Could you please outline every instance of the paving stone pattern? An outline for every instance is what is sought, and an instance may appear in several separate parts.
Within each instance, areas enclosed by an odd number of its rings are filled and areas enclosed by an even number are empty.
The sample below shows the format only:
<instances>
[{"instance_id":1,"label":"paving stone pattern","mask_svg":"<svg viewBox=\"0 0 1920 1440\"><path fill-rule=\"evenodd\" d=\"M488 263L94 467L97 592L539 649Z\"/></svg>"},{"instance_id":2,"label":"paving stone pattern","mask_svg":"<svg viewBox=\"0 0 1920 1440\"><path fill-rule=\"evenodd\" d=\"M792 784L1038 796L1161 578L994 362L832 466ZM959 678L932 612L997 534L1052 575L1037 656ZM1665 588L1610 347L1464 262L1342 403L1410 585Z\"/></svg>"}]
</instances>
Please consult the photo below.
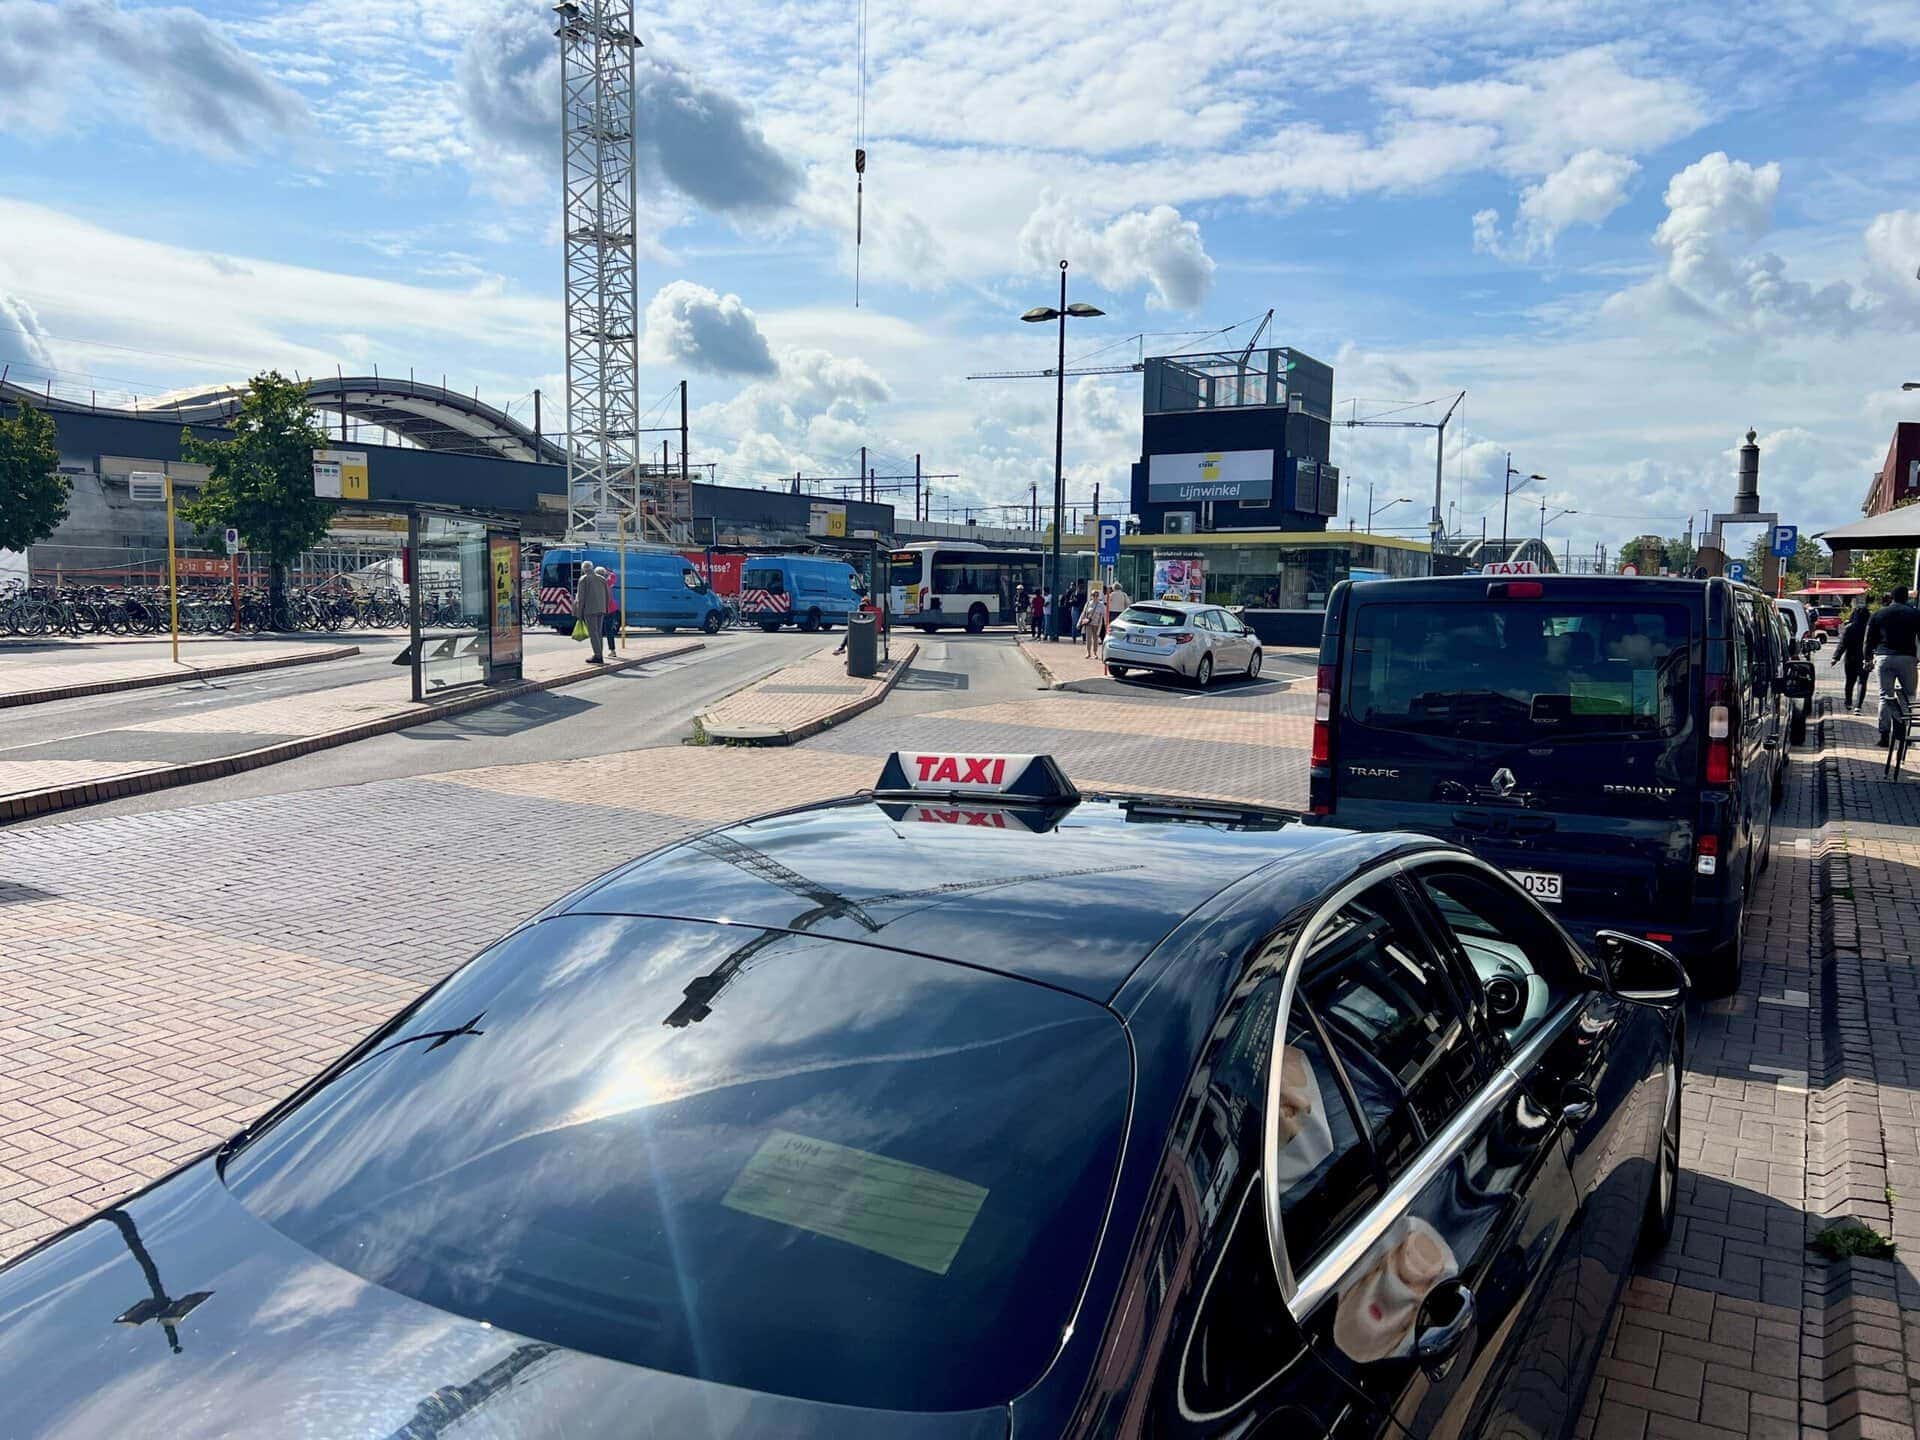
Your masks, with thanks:
<instances>
[{"instance_id":1,"label":"paving stone pattern","mask_svg":"<svg viewBox=\"0 0 1920 1440\"><path fill-rule=\"evenodd\" d=\"M321 642L246 640L208 641L194 646L177 666L172 661L169 641L38 641L0 646L0 695L147 679L157 675L176 675L186 681L204 674L217 675L232 667L346 648L335 636Z\"/></svg>"},{"instance_id":2,"label":"paving stone pattern","mask_svg":"<svg viewBox=\"0 0 1920 1440\"><path fill-rule=\"evenodd\" d=\"M1280 691L1262 695L1104 697L1065 692L891 720L884 706L797 748L773 751L680 747L227 802L39 828L0 839L0 1258L122 1194L230 1133L407 999L526 914L611 865L707 824L870 784L877 756L900 746L1054 752L1081 782L1301 803L1310 696ZM1801 750L1749 916L1749 972L1738 994L1690 1013L1679 1220L1671 1243L1647 1259L1608 1326L1605 1353L1579 1429L1580 1436L1911 1436L1920 1354L1920 1290L1909 1259L1826 1263L1806 1243L1834 1217L1858 1216L1920 1255L1920 1111L1907 1072L1920 1012L1920 976L1908 938L1920 916L1920 780L1882 782L1869 728L1838 717L1821 722L1822 747Z\"/></svg>"},{"instance_id":3,"label":"paving stone pattern","mask_svg":"<svg viewBox=\"0 0 1920 1440\"><path fill-rule=\"evenodd\" d=\"M892 683L896 668L907 659L914 643L896 635L892 645L892 658L881 663L875 676L863 679L847 675L845 655L835 654L833 644L823 645L818 651L719 700L699 717L706 732L721 735L805 733L849 707L876 700Z\"/></svg>"}]
</instances>

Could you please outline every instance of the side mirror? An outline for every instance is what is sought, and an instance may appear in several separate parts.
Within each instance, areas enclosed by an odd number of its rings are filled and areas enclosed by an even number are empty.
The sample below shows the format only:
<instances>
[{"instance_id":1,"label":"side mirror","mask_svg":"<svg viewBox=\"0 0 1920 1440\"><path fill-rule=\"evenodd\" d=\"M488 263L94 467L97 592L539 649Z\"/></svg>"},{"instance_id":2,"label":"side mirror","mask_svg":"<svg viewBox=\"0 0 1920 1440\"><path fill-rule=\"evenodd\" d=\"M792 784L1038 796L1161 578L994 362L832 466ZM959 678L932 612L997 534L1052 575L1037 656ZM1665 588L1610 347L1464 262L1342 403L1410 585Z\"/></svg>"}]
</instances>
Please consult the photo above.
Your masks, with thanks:
<instances>
[{"instance_id":1,"label":"side mirror","mask_svg":"<svg viewBox=\"0 0 1920 1440\"><path fill-rule=\"evenodd\" d=\"M1681 963L1665 948L1648 940L1611 930L1601 930L1595 936L1595 950L1609 977L1611 993L1622 999L1657 1005L1677 1005L1683 1001L1687 983Z\"/></svg>"},{"instance_id":2,"label":"side mirror","mask_svg":"<svg viewBox=\"0 0 1920 1440\"><path fill-rule=\"evenodd\" d=\"M1793 699L1806 699L1812 696L1815 686L1815 676L1812 662L1807 660L1792 660L1787 663L1783 686L1784 695Z\"/></svg>"}]
</instances>

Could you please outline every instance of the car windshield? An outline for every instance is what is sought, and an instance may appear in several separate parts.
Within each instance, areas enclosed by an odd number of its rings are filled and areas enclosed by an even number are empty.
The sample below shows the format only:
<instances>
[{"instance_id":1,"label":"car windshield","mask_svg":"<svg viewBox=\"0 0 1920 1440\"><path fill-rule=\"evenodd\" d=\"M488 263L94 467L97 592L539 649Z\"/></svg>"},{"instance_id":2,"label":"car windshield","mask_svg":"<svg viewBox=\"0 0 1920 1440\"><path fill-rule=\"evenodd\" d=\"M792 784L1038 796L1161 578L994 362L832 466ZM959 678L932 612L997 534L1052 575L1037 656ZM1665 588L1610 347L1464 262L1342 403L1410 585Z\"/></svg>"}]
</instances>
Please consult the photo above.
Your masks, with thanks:
<instances>
[{"instance_id":1,"label":"car windshield","mask_svg":"<svg viewBox=\"0 0 1920 1440\"><path fill-rule=\"evenodd\" d=\"M844 1405L956 1411L1004 1403L1039 1379L1070 1324L1108 1205L1132 1085L1128 1043L1113 1015L1088 1001L1021 980L845 942L752 927L567 914L517 932L468 965L225 1161L224 1178L245 1208L327 1260L387 1289L536 1340L731 1385Z\"/></svg>"},{"instance_id":2,"label":"car windshield","mask_svg":"<svg viewBox=\"0 0 1920 1440\"><path fill-rule=\"evenodd\" d=\"M1168 628L1180 627L1189 623L1187 616L1182 612L1155 606L1133 606L1124 611L1119 619L1121 623L1145 627Z\"/></svg>"},{"instance_id":3,"label":"car windshield","mask_svg":"<svg viewBox=\"0 0 1920 1440\"><path fill-rule=\"evenodd\" d=\"M1359 606L1354 626L1346 715L1364 726L1506 743L1598 736L1671 738L1687 726L1690 664L1687 613L1678 606L1476 602L1466 603L1372 603Z\"/></svg>"}]
</instances>

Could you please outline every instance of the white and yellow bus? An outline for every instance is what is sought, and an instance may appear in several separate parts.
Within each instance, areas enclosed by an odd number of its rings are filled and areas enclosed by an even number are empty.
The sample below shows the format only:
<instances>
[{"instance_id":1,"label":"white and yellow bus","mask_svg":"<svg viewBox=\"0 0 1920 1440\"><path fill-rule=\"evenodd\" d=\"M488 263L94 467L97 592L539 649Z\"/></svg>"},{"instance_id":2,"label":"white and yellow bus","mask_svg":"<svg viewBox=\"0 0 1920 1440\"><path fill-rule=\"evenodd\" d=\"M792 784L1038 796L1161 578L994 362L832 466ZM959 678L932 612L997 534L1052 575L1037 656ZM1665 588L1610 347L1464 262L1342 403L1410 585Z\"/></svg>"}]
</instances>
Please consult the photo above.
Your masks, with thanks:
<instances>
[{"instance_id":1,"label":"white and yellow bus","mask_svg":"<svg viewBox=\"0 0 1920 1440\"><path fill-rule=\"evenodd\" d=\"M902 546L892 551L889 584L889 608L895 624L918 627L929 633L941 628L962 627L976 634L991 624L1013 624L1017 622L1016 599L1023 585L1029 598L1041 583L1045 564L1041 552L996 549L971 543L927 542Z\"/></svg>"}]
</instances>

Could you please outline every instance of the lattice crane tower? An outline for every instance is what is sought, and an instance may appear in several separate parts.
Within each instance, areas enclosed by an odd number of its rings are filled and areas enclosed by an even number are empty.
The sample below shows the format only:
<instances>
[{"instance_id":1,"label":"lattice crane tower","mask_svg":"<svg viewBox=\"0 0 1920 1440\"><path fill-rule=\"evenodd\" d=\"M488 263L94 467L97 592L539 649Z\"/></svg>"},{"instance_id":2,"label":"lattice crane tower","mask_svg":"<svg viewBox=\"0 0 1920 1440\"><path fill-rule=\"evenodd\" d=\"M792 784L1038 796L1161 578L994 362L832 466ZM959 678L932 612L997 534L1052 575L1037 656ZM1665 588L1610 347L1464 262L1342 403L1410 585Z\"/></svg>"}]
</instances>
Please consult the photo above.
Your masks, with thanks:
<instances>
[{"instance_id":1,"label":"lattice crane tower","mask_svg":"<svg viewBox=\"0 0 1920 1440\"><path fill-rule=\"evenodd\" d=\"M568 432L568 538L579 540L614 538L623 514L634 539L677 540L690 526L664 468L640 463L635 149L635 54L641 43L633 31L633 0L566 0L554 6L561 51L565 324Z\"/></svg>"}]
</instances>

